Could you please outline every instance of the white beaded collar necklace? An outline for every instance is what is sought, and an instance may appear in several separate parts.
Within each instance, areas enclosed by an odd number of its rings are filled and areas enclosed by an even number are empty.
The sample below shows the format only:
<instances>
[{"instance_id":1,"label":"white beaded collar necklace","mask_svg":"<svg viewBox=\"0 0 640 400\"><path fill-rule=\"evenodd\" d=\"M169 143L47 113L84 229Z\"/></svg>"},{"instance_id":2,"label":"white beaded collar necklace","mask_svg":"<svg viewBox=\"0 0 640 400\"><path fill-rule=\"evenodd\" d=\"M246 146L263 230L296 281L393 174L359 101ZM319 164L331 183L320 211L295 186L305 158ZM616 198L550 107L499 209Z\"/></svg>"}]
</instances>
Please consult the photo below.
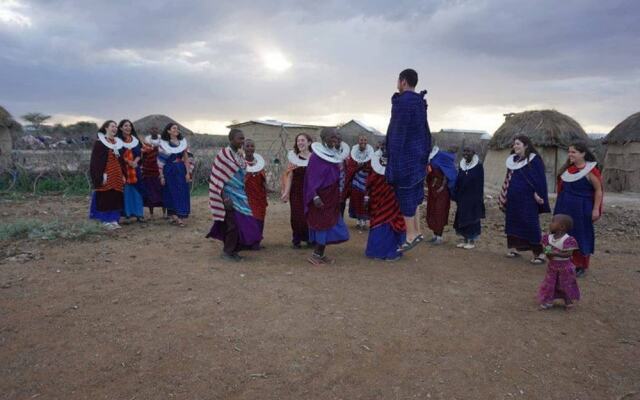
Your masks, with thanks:
<instances>
[{"instance_id":1,"label":"white beaded collar necklace","mask_svg":"<svg viewBox=\"0 0 640 400\"><path fill-rule=\"evenodd\" d=\"M245 159L245 160L247 164L246 171L250 173L255 173L259 172L264 169L265 165L265 161L263 157L260 155L256 153L253 154L254 160L254 164L252 165L248 163L250 162Z\"/></svg>"},{"instance_id":2,"label":"white beaded collar necklace","mask_svg":"<svg viewBox=\"0 0 640 400\"><path fill-rule=\"evenodd\" d=\"M116 156L120 155L119 154L118 152L123 146L123 142L120 138L116 137L114 137L115 143L111 143L107 138L105 134L104 134L100 132L98 134L98 138L102 144L113 151Z\"/></svg>"},{"instance_id":3,"label":"white beaded collar necklace","mask_svg":"<svg viewBox=\"0 0 640 400\"><path fill-rule=\"evenodd\" d=\"M288 161L292 164L297 166L298 167L307 167L309 161L308 157L307 159L302 158L292 150L289 150L287 154Z\"/></svg>"},{"instance_id":4,"label":"white beaded collar necklace","mask_svg":"<svg viewBox=\"0 0 640 400\"><path fill-rule=\"evenodd\" d=\"M567 182L575 182L581 179L586 176L597 166L597 162L587 162L583 168L579 172L571 174L568 170L565 170L561 176L562 181Z\"/></svg>"},{"instance_id":5,"label":"white beaded collar necklace","mask_svg":"<svg viewBox=\"0 0 640 400\"><path fill-rule=\"evenodd\" d=\"M536 154L534 153L530 153L528 157L528 159L524 159L517 162L515 160L516 154L513 154L506 158L506 167L511 170L516 170L521 168L532 161L536 156Z\"/></svg>"},{"instance_id":6,"label":"white beaded collar necklace","mask_svg":"<svg viewBox=\"0 0 640 400\"><path fill-rule=\"evenodd\" d=\"M459 165L460 169L466 172L467 171L475 167L479 162L479 157L475 154L474 154L470 163L467 163L465 159L463 157L460 161Z\"/></svg>"},{"instance_id":7,"label":"white beaded collar necklace","mask_svg":"<svg viewBox=\"0 0 640 400\"><path fill-rule=\"evenodd\" d=\"M179 143L177 147L173 147L171 146L169 141L163 140L160 141L160 146L165 153L172 154L176 154L181 153L185 151L187 147L187 142L186 138L183 138Z\"/></svg>"},{"instance_id":8,"label":"white beaded collar necklace","mask_svg":"<svg viewBox=\"0 0 640 400\"><path fill-rule=\"evenodd\" d=\"M128 142L128 143L123 140L122 139L123 145L123 147L127 149L132 149L138 146L139 145L139 141L135 136L131 136L131 142Z\"/></svg>"},{"instance_id":9,"label":"white beaded collar necklace","mask_svg":"<svg viewBox=\"0 0 640 400\"><path fill-rule=\"evenodd\" d=\"M371 160L374 150L371 145L367 144L364 151L361 151L358 144L355 144L351 149L350 155L352 159L358 163L365 163Z\"/></svg>"},{"instance_id":10,"label":"white beaded collar necklace","mask_svg":"<svg viewBox=\"0 0 640 400\"><path fill-rule=\"evenodd\" d=\"M322 159L329 162L333 163L338 164L344 161L344 159L340 153L334 149L327 148L323 143L314 142L311 146L313 153Z\"/></svg>"}]
</instances>

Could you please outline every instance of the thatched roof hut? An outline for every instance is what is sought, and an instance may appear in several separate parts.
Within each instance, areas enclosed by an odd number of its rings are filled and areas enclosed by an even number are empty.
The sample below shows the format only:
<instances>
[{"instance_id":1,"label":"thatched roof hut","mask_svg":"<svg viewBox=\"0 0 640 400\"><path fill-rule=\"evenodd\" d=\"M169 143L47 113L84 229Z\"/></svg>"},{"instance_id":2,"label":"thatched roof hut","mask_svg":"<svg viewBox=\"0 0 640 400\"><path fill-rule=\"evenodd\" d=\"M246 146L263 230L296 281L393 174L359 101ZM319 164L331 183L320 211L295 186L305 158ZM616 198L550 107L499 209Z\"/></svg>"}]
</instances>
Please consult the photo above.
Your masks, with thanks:
<instances>
[{"instance_id":1,"label":"thatched roof hut","mask_svg":"<svg viewBox=\"0 0 640 400\"><path fill-rule=\"evenodd\" d=\"M515 113L505 114L505 121L494 134L489 144L490 149L504 149L511 148L514 136L523 134L529 137L536 148L541 147L558 147L566 149L572 143L579 140L589 141L589 139L585 132L578 122L566 115L554 110L542 110L538 111L527 111L519 113Z\"/></svg>"},{"instance_id":2,"label":"thatched roof hut","mask_svg":"<svg viewBox=\"0 0 640 400\"><path fill-rule=\"evenodd\" d=\"M566 115L554 110L537 110L518 113L505 114L505 121L494 134L489 143L489 150L485 160L485 171L487 184L495 188L499 188L504 179L506 169L505 160L509 154L514 136L525 135L530 138L533 144L539 152L545 164L549 192L555 191L555 184L557 173L567 158L566 150L573 142L582 141L589 143L590 139L578 122Z\"/></svg>"},{"instance_id":3,"label":"thatched roof hut","mask_svg":"<svg viewBox=\"0 0 640 400\"><path fill-rule=\"evenodd\" d=\"M14 136L16 139L22 132L22 126L9 114L7 110L0 106L0 172L10 165L11 161L11 154L13 147Z\"/></svg>"},{"instance_id":4,"label":"thatched roof hut","mask_svg":"<svg viewBox=\"0 0 640 400\"><path fill-rule=\"evenodd\" d=\"M136 130L139 135L149 135L151 128L156 127L160 132L164 129L166 125L170 123L174 123L178 125L180 132L185 136L189 136L193 135L193 132L179 123L173 119L167 116L159 114L152 114L133 122L134 126Z\"/></svg>"},{"instance_id":5,"label":"thatched roof hut","mask_svg":"<svg viewBox=\"0 0 640 400\"><path fill-rule=\"evenodd\" d=\"M619 191L640 191L640 111L630 116L616 126L605 138L604 142L607 146L605 158L604 179L606 190Z\"/></svg>"}]
</instances>

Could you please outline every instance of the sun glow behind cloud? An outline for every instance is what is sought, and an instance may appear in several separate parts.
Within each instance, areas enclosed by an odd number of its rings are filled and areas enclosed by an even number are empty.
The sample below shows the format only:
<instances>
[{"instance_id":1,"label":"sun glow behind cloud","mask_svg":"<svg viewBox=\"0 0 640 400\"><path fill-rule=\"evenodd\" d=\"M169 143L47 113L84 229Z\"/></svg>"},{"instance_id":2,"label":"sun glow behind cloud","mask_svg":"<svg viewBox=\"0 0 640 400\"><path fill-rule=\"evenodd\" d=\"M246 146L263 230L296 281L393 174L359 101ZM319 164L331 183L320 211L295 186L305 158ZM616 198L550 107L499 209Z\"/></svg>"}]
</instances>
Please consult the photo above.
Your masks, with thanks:
<instances>
[{"instance_id":1,"label":"sun glow behind cloud","mask_svg":"<svg viewBox=\"0 0 640 400\"><path fill-rule=\"evenodd\" d=\"M27 27L27 28L32 26L32 22L30 18L21 11L27 7L16 0L0 0L0 24L12 25L22 27Z\"/></svg>"},{"instance_id":2,"label":"sun glow behind cloud","mask_svg":"<svg viewBox=\"0 0 640 400\"><path fill-rule=\"evenodd\" d=\"M293 64L287 59L283 53L277 50L264 50L261 55L263 64L268 70L275 72L281 73L286 71L291 68Z\"/></svg>"}]
</instances>

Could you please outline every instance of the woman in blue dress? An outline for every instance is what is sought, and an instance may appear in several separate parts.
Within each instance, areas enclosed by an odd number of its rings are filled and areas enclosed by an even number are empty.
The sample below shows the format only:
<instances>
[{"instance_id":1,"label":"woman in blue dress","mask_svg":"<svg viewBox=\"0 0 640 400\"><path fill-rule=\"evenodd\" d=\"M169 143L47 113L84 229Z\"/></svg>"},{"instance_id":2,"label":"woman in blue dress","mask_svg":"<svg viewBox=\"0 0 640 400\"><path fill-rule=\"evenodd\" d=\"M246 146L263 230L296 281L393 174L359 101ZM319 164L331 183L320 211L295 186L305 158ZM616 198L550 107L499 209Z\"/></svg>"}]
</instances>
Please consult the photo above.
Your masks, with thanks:
<instances>
[{"instance_id":1,"label":"woman in blue dress","mask_svg":"<svg viewBox=\"0 0 640 400\"><path fill-rule=\"evenodd\" d=\"M565 214L571 216L574 222L573 227L568 233L578 241L579 249L573 252L572 260L576 268L576 273L578 277L584 276L589 265L590 255L594 253L595 243L594 222L601 217L603 193L602 179L595 157L584 143L573 143L568 150L568 159L558 177L558 194L554 214Z\"/></svg>"},{"instance_id":2,"label":"woman in blue dress","mask_svg":"<svg viewBox=\"0 0 640 400\"><path fill-rule=\"evenodd\" d=\"M158 162L160 173L160 180L163 187L163 202L168 214L171 218L171 222L179 226L185 226L184 220L190 215L190 195L189 184L191 177L187 167L189 163L188 148L187 140L182 136L176 123L169 123L162 132L158 157Z\"/></svg>"},{"instance_id":3,"label":"woman in blue dress","mask_svg":"<svg viewBox=\"0 0 640 400\"><path fill-rule=\"evenodd\" d=\"M550 212L544 163L529 138L523 135L518 135L513 139L512 154L506 159L507 172L500 196L500 207L505 213L505 232L507 236L508 258L520 257L520 251L532 251L534 257L529 261L533 264L543 264L541 238L541 232L539 214Z\"/></svg>"}]
</instances>

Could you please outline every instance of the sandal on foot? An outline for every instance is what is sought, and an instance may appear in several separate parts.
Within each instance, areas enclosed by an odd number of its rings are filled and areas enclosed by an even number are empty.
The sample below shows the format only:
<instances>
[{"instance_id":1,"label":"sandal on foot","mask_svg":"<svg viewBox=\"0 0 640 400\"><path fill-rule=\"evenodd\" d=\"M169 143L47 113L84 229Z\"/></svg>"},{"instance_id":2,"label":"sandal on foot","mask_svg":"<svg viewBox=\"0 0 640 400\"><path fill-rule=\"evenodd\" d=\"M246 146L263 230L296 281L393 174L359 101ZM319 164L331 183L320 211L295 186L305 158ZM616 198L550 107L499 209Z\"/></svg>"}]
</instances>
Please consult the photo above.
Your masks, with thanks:
<instances>
[{"instance_id":1,"label":"sandal on foot","mask_svg":"<svg viewBox=\"0 0 640 400\"><path fill-rule=\"evenodd\" d=\"M322 261L326 264L332 264L336 261L335 260L325 255L326 256L321 257Z\"/></svg>"},{"instance_id":2,"label":"sandal on foot","mask_svg":"<svg viewBox=\"0 0 640 400\"><path fill-rule=\"evenodd\" d=\"M554 304L552 303L544 303L539 305L539 310L546 310L550 309L554 307Z\"/></svg>"},{"instance_id":3,"label":"sandal on foot","mask_svg":"<svg viewBox=\"0 0 640 400\"><path fill-rule=\"evenodd\" d=\"M224 260L226 261L239 262L243 260L243 257L242 257L237 254L228 254L224 253L219 257Z\"/></svg>"},{"instance_id":4,"label":"sandal on foot","mask_svg":"<svg viewBox=\"0 0 640 400\"><path fill-rule=\"evenodd\" d=\"M421 240L420 241L419 236L418 236L411 241L412 242L406 241L400 246L399 251L404 253L412 249L418 244L419 244Z\"/></svg>"},{"instance_id":5,"label":"sandal on foot","mask_svg":"<svg viewBox=\"0 0 640 400\"><path fill-rule=\"evenodd\" d=\"M314 253L308 258L308 262L312 264L317 266L320 265L325 264L324 257L318 255Z\"/></svg>"},{"instance_id":6,"label":"sandal on foot","mask_svg":"<svg viewBox=\"0 0 640 400\"><path fill-rule=\"evenodd\" d=\"M531 262L529 263L536 265L544 264L545 260L540 257L535 257L529 261Z\"/></svg>"},{"instance_id":7,"label":"sandal on foot","mask_svg":"<svg viewBox=\"0 0 640 400\"><path fill-rule=\"evenodd\" d=\"M505 256L505 257L510 258L516 258L521 256L521 254L515 251L509 251Z\"/></svg>"}]
</instances>

